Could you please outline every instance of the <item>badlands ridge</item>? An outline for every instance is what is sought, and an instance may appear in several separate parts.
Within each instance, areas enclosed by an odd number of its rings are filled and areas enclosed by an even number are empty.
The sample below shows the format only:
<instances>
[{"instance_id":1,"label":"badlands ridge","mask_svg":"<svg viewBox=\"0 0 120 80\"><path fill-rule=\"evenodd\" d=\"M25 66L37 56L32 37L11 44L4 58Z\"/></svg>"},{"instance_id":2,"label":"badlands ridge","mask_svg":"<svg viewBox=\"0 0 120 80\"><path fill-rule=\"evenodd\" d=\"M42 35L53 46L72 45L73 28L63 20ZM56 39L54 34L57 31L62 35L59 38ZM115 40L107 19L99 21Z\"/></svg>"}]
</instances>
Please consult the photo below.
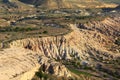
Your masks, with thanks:
<instances>
[{"instance_id":1,"label":"badlands ridge","mask_svg":"<svg viewBox=\"0 0 120 80\"><path fill-rule=\"evenodd\" d=\"M72 32L62 36L56 36L37 38L30 38L19 40L14 41L9 44L10 48L6 49L0 50L0 80L31 80L35 73L41 67L45 66L43 72L53 74L57 76L64 76L68 77L72 76L72 73L67 69L65 65L64 65L58 60L63 60L67 61L75 59L75 58L81 60L81 62L86 62L91 66L95 66L98 62L104 64L108 63L119 58L120 58L120 48L115 48L117 45L113 42L118 38L118 34L120 37L120 29L119 25L120 21L120 17L116 17L112 18L106 18L105 20L101 21L97 21L89 22L85 24L69 24L69 25L73 31ZM97 63L96 61L97 59Z\"/></svg>"}]
</instances>

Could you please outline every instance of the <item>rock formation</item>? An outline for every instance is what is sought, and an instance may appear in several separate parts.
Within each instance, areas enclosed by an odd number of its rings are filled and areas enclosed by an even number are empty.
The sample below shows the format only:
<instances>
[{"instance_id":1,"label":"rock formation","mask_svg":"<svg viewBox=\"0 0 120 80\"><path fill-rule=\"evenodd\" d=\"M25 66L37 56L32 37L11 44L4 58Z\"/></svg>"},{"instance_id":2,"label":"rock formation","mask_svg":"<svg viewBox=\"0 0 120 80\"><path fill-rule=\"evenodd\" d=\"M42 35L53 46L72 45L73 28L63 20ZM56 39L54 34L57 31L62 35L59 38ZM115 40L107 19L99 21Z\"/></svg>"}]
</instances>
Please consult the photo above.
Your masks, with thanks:
<instances>
[{"instance_id":1,"label":"rock formation","mask_svg":"<svg viewBox=\"0 0 120 80\"><path fill-rule=\"evenodd\" d=\"M92 55L88 54L91 53L92 53L94 57L98 55L104 55L104 54L109 55L105 57L108 58L114 53L112 51L108 51L105 45L107 45L114 42L113 40L117 35L118 37L120 29L119 26L119 19L114 18L116 19L115 20L108 18L103 21L99 22L93 22L82 25L86 27L86 29L82 29L80 26L71 24L72 25L70 25L73 31L73 32L70 33L66 35L62 36L51 37L35 38L31 38L20 40L14 41L9 45L12 47L20 47L32 50L37 52L41 54L41 55L45 55L47 57L57 59L69 59L73 58L71 56L77 57L78 58L82 60L85 60ZM93 48L93 52L88 52L91 51L92 51ZM98 54L95 53L97 52ZM77 36L74 36L75 35ZM113 36L110 36L111 35ZM99 53L100 51L100 54Z\"/></svg>"},{"instance_id":2,"label":"rock formation","mask_svg":"<svg viewBox=\"0 0 120 80\"><path fill-rule=\"evenodd\" d=\"M70 71L61 63L60 64L59 60L71 60L75 58L82 61L87 61L88 63L93 65L96 64L96 60L100 62L104 63L104 61L108 61L108 62L114 59L117 59L117 57L120 57L120 52L113 51L106 47L106 45L110 44L110 46L114 46L114 38L115 38L119 35L120 31L119 22L120 22L120 18L118 17L116 18L108 18L102 21L96 22L98 21L95 21L81 25L75 24L70 24L71 29L74 30L70 33L62 36L56 36L37 38L30 38L18 40L14 41L10 43L10 47L9 49L5 49L1 51L0 52L0 80L26 80L31 78L38 69L38 68L42 68L42 70L43 72L53 74L57 76L64 76L68 77L72 76Z\"/></svg>"}]
</instances>

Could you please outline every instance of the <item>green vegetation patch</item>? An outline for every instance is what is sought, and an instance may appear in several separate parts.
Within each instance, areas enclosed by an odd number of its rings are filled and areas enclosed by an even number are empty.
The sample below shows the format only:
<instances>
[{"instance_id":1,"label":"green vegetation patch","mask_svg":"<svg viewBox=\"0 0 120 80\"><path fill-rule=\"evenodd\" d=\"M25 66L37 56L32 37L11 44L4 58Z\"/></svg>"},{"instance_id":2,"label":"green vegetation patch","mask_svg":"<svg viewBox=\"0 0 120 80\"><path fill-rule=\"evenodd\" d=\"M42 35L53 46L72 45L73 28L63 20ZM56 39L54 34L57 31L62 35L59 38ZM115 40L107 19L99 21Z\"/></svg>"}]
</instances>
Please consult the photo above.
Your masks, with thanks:
<instances>
[{"instance_id":1,"label":"green vegetation patch","mask_svg":"<svg viewBox=\"0 0 120 80\"><path fill-rule=\"evenodd\" d=\"M37 28L32 28L28 27L30 28L17 27L3 27L5 28L0 28L0 32L21 32L30 31L37 30Z\"/></svg>"},{"instance_id":2,"label":"green vegetation patch","mask_svg":"<svg viewBox=\"0 0 120 80\"><path fill-rule=\"evenodd\" d=\"M119 47L120 45L120 38L119 38L115 40L115 45L116 43Z\"/></svg>"},{"instance_id":3,"label":"green vegetation patch","mask_svg":"<svg viewBox=\"0 0 120 80\"><path fill-rule=\"evenodd\" d=\"M70 71L78 75L82 75L80 74L87 76L94 76L92 74L85 72L74 69L70 68L72 69L68 68Z\"/></svg>"}]
</instances>

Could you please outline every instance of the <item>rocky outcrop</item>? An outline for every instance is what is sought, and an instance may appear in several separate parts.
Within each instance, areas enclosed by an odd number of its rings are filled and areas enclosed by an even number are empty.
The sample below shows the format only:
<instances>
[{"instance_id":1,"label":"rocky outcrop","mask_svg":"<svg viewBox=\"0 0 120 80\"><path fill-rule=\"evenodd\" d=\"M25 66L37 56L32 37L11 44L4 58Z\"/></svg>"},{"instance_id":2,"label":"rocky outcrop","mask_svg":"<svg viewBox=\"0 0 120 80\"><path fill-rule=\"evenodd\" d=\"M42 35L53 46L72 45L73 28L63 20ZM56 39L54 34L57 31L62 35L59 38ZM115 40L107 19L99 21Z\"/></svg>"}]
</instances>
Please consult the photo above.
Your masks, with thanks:
<instances>
[{"instance_id":1,"label":"rocky outcrop","mask_svg":"<svg viewBox=\"0 0 120 80\"><path fill-rule=\"evenodd\" d=\"M66 69L66 67L58 62L55 61L50 59L43 56L41 56L35 52L33 52L33 51L22 48L9 48L11 49L6 49L2 51L0 51L0 80L31 80L32 78L39 69L40 68L42 67L43 68L43 72L53 74L57 76L64 76L69 77L71 76L70 72Z\"/></svg>"},{"instance_id":2,"label":"rocky outcrop","mask_svg":"<svg viewBox=\"0 0 120 80\"><path fill-rule=\"evenodd\" d=\"M71 75L69 71L70 70L65 69L67 68L62 64L63 63L57 62L53 59L48 58L44 56L40 56L39 59L39 64L42 64L40 68L41 68L41 70L45 73L49 73L57 76L61 76L70 77Z\"/></svg>"},{"instance_id":3,"label":"rocky outcrop","mask_svg":"<svg viewBox=\"0 0 120 80\"><path fill-rule=\"evenodd\" d=\"M81 26L70 24L72 25L70 25L73 31L73 32L70 33L66 35L62 36L51 37L35 38L31 38L20 40L14 41L9 45L12 47L21 47L35 51L49 58L60 60L63 59L70 59L77 58L81 60L87 60L91 62L91 57L98 58L98 56L101 56L106 59L112 59L113 55L114 56L116 55L111 51L106 48L106 45L110 45L114 44L114 38L119 35L119 30L120 32L119 25L119 20L113 20L109 18L108 18L101 22L94 22L94 21L90 23L83 25L87 28L85 29L81 28ZM112 37L110 36L111 34L112 36Z\"/></svg>"}]
</instances>

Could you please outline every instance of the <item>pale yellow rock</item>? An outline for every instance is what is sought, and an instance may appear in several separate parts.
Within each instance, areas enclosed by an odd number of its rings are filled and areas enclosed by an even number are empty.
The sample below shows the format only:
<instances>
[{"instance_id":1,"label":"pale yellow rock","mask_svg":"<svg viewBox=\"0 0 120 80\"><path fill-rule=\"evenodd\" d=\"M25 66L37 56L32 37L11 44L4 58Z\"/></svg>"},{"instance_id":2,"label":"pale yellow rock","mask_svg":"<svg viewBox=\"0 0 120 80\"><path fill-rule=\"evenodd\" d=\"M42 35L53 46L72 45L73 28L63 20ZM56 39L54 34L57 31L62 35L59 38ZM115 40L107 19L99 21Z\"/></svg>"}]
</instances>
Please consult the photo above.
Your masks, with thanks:
<instances>
[{"instance_id":1,"label":"pale yellow rock","mask_svg":"<svg viewBox=\"0 0 120 80\"><path fill-rule=\"evenodd\" d=\"M20 80L21 77L20 76L26 73L26 72L31 70L38 65L37 61L38 62L36 58L37 58L36 53L32 51L21 48L8 48L10 49L6 49L2 51L0 51L0 80ZM31 75L28 76L30 77L34 76L34 74L33 72Z\"/></svg>"},{"instance_id":2,"label":"pale yellow rock","mask_svg":"<svg viewBox=\"0 0 120 80\"><path fill-rule=\"evenodd\" d=\"M36 65L36 67L35 67L21 76L20 80L31 80L37 71L39 70L40 66L41 65Z\"/></svg>"}]
</instances>

